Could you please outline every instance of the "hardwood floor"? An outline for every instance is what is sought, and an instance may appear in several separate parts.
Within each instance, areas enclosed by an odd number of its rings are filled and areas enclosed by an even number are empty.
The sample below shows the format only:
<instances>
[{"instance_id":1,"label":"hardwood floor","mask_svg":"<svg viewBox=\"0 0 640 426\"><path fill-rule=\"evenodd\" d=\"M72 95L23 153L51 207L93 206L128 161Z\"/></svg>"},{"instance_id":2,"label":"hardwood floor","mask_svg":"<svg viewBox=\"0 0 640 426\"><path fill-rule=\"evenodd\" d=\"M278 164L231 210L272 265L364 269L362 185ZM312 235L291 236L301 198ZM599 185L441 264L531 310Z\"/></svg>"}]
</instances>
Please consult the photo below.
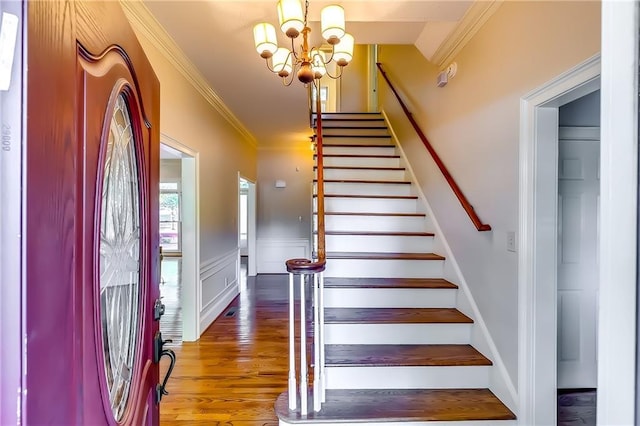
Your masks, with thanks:
<instances>
[{"instance_id":1,"label":"hardwood floor","mask_svg":"<svg viewBox=\"0 0 640 426\"><path fill-rule=\"evenodd\" d=\"M246 289L229 305L237 308L235 315L230 317L222 316L207 329L198 342L184 342L181 346L173 347L177 357L177 363L168 385L169 394L163 398L160 408L162 425L175 425L276 426L278 422L274 410L274 404L279 394L286 390L288 361L288 332L287 275L261 275L246 281ZM161 373L163 377L166 364L162 364Z\"/></svg>"}]
</instances>

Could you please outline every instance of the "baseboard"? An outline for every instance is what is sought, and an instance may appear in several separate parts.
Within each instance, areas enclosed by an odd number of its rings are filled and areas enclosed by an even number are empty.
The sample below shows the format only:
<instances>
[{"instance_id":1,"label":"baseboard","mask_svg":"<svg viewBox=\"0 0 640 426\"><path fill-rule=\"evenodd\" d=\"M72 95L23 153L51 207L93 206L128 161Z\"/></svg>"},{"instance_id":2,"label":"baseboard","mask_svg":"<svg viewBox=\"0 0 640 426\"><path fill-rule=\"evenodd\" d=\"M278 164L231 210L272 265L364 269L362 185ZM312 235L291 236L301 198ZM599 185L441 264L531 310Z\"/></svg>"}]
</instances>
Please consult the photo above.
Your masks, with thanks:
<instances>
[{"instance_id":1,"label":"baseboard","mask_svg":"<svg viewBox=\"0 0 640 426\"><path fill-rule=\"evenodd\" d=\"M204 309L201 311L200 318L200 329L203 332L221 315L226 308L239 293L239 286L237 281L234 284L230 285L214 300Z\"/></svg>"},{"instance_id":2,"label":"baseboard","mask_svg":"<svg viewBox=\"0 0 640 426\"><path fill-rule=\"evenodd\" d=\"M227 253L204 262L200 266L200 277L199 281L201 298L201 303L199 314L200 331L202 332L216 319L239 292L239 249L234 249Z\"/></svg>"},{"instance_id":3,"label":"baseboard","mask_svg":"<svg viewBox=\"0 0 640 426\"><path fill-rule=\"evenodd\" d=\"M431 219L431 223L436 236L436 241L446 259L445 266L445 277L455 282L459 286L458 309L473 319L474 323L471 339L471 344L491 359L494 367L490 370L490 387L493 393L512 411L517 414L517 404L518 398L516 389L507 371L501 356L481 315L462 272L444 235L436 217L418 181L411 165L393 128L384 109L382 113L388 127L393 140L398 148L401 157L411 178L415 185L419 199L425 207L427 216Z\"/></svg>"},{"instance_id":4,"label":"baseboard","mask_svg":"<svg viewBox=\"0 0 640 426\"><path fill-rule=\"evenodd\" d=\"M259 238L257 241L257 273L287 273L285 263L288 259L297 258L303 258L310 259L311 255L310 240L302 238L279 239Z\"/></svg>"}]
</instances>

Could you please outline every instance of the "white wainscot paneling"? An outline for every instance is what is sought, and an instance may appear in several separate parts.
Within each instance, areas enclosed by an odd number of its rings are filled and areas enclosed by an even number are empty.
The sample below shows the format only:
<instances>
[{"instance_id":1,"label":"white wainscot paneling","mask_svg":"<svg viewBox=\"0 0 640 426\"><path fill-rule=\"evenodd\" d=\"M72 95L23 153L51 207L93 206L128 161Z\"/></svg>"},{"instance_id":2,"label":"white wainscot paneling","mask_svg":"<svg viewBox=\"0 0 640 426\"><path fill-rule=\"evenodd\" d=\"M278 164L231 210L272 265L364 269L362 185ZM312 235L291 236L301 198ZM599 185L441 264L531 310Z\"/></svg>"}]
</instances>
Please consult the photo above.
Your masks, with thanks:
<instances>
[{"instance_id":1,"label":"white wainscot paneling","mask_svg":"<svg viewBox=\"0 0 640 426\"><path fill-rule=\"evenodd\" d=\"M201 264L200 269L200 281L201 298L200 321L200 329L202 333L224 310L228 305L237 295L239 291L239 279L238 275L239 267L238 261L239 257L237 249L223 255L212 259Z\"/></svg>"},{"instance_id":2,"label":"white wainscot paneling","mask_svg":"<svg viewBox=\"0 0 640 426\"><path fill-rule=\"evenodd\" d=\"M310 259L310 241L307 239L263 239L258 239L257 244L257 273L287 273L285 264L286 260L294 258L303 258Z\"/></svg>"}]
</instances>

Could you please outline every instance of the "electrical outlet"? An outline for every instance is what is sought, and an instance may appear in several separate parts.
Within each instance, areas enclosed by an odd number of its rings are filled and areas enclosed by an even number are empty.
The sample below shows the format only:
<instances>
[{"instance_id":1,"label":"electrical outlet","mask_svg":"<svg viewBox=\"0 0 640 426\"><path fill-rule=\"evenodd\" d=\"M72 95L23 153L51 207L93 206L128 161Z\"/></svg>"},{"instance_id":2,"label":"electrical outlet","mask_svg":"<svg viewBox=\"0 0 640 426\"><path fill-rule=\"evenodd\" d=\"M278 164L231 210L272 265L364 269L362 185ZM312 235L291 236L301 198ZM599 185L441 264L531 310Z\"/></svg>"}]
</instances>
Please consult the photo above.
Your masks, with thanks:
<instances>
[{"instance_id":1,"label":"electrical outlet","mask_svg":"<svg viewBox=\"0 0 640 426\"><path fill-rule=\"evenodd\" d=\"M507 251L516 252L516 235L514 231L508 231L507 234Z\"/></svg>"}]
</instances>

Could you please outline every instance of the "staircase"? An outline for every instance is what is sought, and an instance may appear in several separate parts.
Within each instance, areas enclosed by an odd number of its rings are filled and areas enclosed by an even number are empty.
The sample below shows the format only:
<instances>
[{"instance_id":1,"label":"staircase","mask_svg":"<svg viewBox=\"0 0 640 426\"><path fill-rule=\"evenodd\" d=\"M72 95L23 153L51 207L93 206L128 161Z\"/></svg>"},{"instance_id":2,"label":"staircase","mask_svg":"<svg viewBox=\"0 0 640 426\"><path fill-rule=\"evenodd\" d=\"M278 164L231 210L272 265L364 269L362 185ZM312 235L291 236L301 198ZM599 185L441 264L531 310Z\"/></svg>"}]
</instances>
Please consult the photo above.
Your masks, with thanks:
<instances>
[{"instance_id":1,"label":"staircase","mask_svg":"<svg viewBox=\"0 0 640 426\"><path fill-rule=\"evenodd\" d=\"M489 389L492 361L470 344L474 320L456 309L459 287L443 278L446 259L435 251L437 237L403 165L403 161L389 134L385 121L380 114L323 114L326 257L324 304L325 308L326 400L321 411L303 415L288 410L286 391L275 404L281 425L305 423L387 425L401 424L416 425L473 425L516 424L515 416Z\"/></svg>"}]
</instances>

